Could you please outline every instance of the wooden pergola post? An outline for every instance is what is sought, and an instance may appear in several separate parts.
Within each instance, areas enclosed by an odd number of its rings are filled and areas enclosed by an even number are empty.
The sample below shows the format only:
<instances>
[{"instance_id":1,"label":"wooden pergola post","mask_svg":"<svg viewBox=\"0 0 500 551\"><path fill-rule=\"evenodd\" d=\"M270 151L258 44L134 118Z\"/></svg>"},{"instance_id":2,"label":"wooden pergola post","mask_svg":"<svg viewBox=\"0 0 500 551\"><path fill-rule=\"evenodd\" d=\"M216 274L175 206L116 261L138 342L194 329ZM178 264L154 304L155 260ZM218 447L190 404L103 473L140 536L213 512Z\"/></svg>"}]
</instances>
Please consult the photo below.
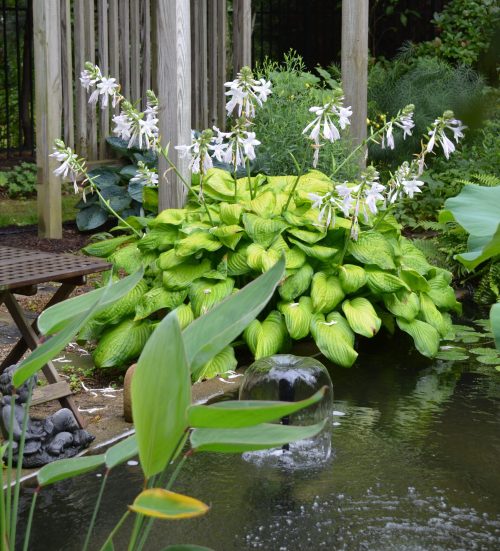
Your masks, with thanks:
<instances>
[{"instance_id":1,"label":"wooden pergola post","mask_svg":"<svg viewBox=\"0 0 500 551\"><path fill-rule=\"evenodd\" d=\"M368 28L369 0L342 0L342 30L341 59L342 81L345 98L345 105L352 107L353 113L351 119L350 133L355 145L359 145L367 136L367 95L368 73ZM364 166L365 162L364 157L359 162Z\"/></svg>"},{"instance_id":2,"label":"wooden pergola post","mask_svg":"<svg viewBox=\"0 0 500 551\"><path fill-rule=\"evenodd\" d=\"M251 66L251 37L252 25L251 0L233 0L233 67L235 75L243 66Z\"/></svg>"},{"instance_id":3,"label":"wooden pergola post","mask_svg":"<svg viewBox=\"0 0 500 551\"><path fill-rule=\"evenodd\" d=\"M33 13L35 68L35 102L37 174L38 214L38 232L40 237L49 238L62 238L61 182L59 178L53 174L53 170L60 165L55 160L49 157L55 139L61 137L62 95L61 68L61 25L60 0L38 0L33 3Z\"/></svg>"},{"instance_id":4,"label":"wooden pergola post","mask_svg":"<svg viewBox=\"0 0 500 551\"><path fill-rule=\"evenodd\" d=\"M159 105L159 130L164 145L169 143L169 157L185 180L190 184L190 171L188 167L188 159L181 158L173 146L191 143L191 46L190 23L190 0L156 0L156 15L157 65L156 69ZM160 176L159 203L159 210L181 207L184 202L186 190L180 178L170 169L167 174L167 178L160 177L168 171L167 163L160 155L158 171Z\"/></svg>"}]
</instances>

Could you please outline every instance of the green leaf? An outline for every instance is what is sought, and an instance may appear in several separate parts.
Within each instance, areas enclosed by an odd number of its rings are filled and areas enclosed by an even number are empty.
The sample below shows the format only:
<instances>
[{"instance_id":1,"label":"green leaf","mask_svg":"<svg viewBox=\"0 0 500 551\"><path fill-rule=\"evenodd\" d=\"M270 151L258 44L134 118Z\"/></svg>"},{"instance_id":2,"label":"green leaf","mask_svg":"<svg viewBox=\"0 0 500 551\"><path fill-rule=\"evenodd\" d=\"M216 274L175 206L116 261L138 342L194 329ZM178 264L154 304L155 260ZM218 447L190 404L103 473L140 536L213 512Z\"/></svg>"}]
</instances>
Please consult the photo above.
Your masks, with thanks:
<instances>
[{"instance_id":1,"label":"green leaf","mask_svg":"<svg viewBox=\"0 0 500 551\"><path fill-rule=\"evenodd\" d=\"M459 312L461 311L461 305L457 302L453 288L447 282L444 274L438 273L436 276L428 281L431 290L427 293L438 308L446 310L453 310Z\"/></svg>"},{"instance_id":2,"label":"green leaf","mask_svg":"<svg viewBox=\"0 0 500 551\"><path fill-rule=\"evenodd\" d=\"M384 295L383 298L384 304L389 311L397 317L401 317L408 321L412 321L419 314L420 308L420 302L417 294L412 292L402 290L398 292Z\"/></svg>"},{"instance_id":3,"label":"green leaf","mask_svg":"<svg viewBox=\"0 0 500 551\"><path fill-rule=\"evenodd\" d=\"M209 406L203 405L193 405L188 410L188 423L191 428L213 428L226 429L253 426L262 423L272 422L301 410L320 401L328 390L326 386L310 397L296 402L274 401L246 401L242 400L228 401L222 401Z\"/></svg>"},{"instance_id":4,"label":"green leaf","mask_svg":"<svg viewBox=\"0 0 500 551\"><path fill-rule=\"evenodd\" d=\"M366 269L368 287L369 287L373 294L394 293L401 289L409 290L409 288L403 280L390 273L370 268Z\"/></svg>"},{"instance_id":5,"label":"green leaf","mask_svg":"<svg viewBox=\"0 0 500 551\"><path fill-rule=\"evenodd\" d=\"M219 203L220 210L220 214L221 222L227 225L239 224L243 210L243 207L239 204L231 204L223 202Z\"/></svg>"},{"instance_id":6,"label":"green leaf","mask_svg":"<svg viewBox=\"0 0 500 551\"><path fill-rule=\"evenodd\" d=\"M310 331L310 326L312 318L313 306L311 298L306 296L301 296L299 302L289 303L280 303L278 306L279 311L284 315L286 325L288 332L293 339L299 340L308 336Z\"/></svg>"},{"instance_id":7,"label":"green leaf","mask_svg":"<svg viewBox=\"0 0 500 551\"><path fill-rule=\"evenodd\" d=\"M259 216L263 218L270 218L274 215L279 213L276 212L276 195L272 191L266 190L261 193L254 199L250 203L251 210Z\"/></svg>"},{"instance_id":8,"label":"green leaf","mask_svg":"<svg viewBox=\"0 0 500 551\"><path fill-rule=\"evenodd\" d=\"M308 264L306 263L294 274L287 277L281 284L278 289L280 296L286 301L291 301L303 294L307 291L311 283L314 272L313 268Z\"/></svg>"},{"instance_id":9,"label":"green leaf","mask_svg":"<svg viewBox=\"0 0 500 551\"><path fill-rule=\"evenodd\" d=\"M468 351L476 355L483 356L493 356L497 357L498 355L498 350L495 348L478 347L476 348L472 348Z\"/></svg>"},{"instance_id":10,"label":"green leaf","mask_svg":"<svg viewBox=\"0 0 500 551\"><path fill-rule=\"evenodd\" d=\"M182 290L188 288L193 281L202 277L212 268L209 260L205 258L201 262L189 261L164 271L163 274L163 286L169 290Z\"/></svg>"},{"instance_id":11,"label":"green leaf","mask_svg":"<svg viewBox=\"0 0 500 551\"><path fill-rule=\"evenodd\" d=\"M488 365L495 365L500 363L500 358L497 356L495 357L487 355L489 356L478 356L477 355L476 360L480 363Z\"/></svg>"},{"instance_id":12,"label":"green leaf","mask_svg":"<svg viewBox=\"0 0 500 551\"><path fill-rule=\"evenodd\" d=\"M221 429L201 428L193 430L190 437L192 449L198 452L204 451L230 453L239 453L276 447L298 440L303 440L314 437L325 427L326 419L318 424L307 426L289 426L274 424L263 424L235 429Z\"/></svg>"},{"instance_id":13,"label":"green leaf","mask_svg":"<svg viewBox=\"0 0 500 551\"><path fill-rule=\"evenodd\" d=\"M319 314L313 317L311 325L311 332L318 347L324 356L334 363L343 367L351 367L355 361L358 355L353 347L354 341L354 335L347 321L337 312L333 312L328 316L326 322L323 315Z\"/></svg>"},{"instance_id":14,"label":"green leaf","mask_svg":"<svg viewBox=\"0 0 500 551\"><path fill-rule=\"evenodd\" d=\"M490 311L490 315L491 329L494 335L496 347L500 350L500 302L492 306Z\"/></svg>"},{"instance_id":15,"label":"green leaf","mask_svg":"<svg viewBox=\"0 0 500 551\"><path fill-rule=\"evenodd\" d=\"M432 326L422 321L415 319L411 321L407 321L400 318L397 318L396 322L401 330L409 334L413 339L417 350L423 355L427 357L435 357L439 350L440 337L438 331Z\"/></svg>"},{"instance_id":16,"label":"green leaf","mask_svg":"<svg viewBox=\"0 0 500 551\"><path fill-rule=\"evenodd\" d=\"M420 302L421 316L422 320L431 325L440 333L441 337L445 337L449 333L449 328L441 313L437 308L431 298L424 293L420 293Z\"/></svg>"},{"instance_id":17,"label":"green leaf","mask_svg":"<svg viewBox=\"0 0 500 551\"><path fill-rule=\"evenodd\" d=\"M206 314L193 322L183 332L184 340L188 362L191 368L193 376L197 375L198 370L226 346L231 343L262 310L272 296L284 272L285 261L283 257L279 262L268 271L250 283L237 293L225 299Z\"/></svg>"},{"instance_id":18,"label":"green leaf","mask_svg":"<svg viewBox=\"0 0 500 551\"><path fill-rule=\"evenodd\" d=\"M162 488L151 488L143 491L136 497L133 504L128 508L134 512L149 517L167 520L173 520L197 517L203 515L208 512L209 506L194 498L166 490Z\"/></svg>"},{"instance_id":19,"label":"green leaf","mask_svg":"<svg viewBox=\"0 0 500 551\"><path fill-rule=\"evenodd\" d=\"M174 311L165 317L148 340L139 359L132 382L132 408L141 465L146 479L163 471L172 458L186 427L186 410L191 402L191 384L187 359L180 327Z\"/></svg>"},{"instance_id":20,"label":"green leaf","mask_svg":"<svg viewBox=\"0 0 500 551\"><path fill-rule=\"evenodd\" d=\"M345 295L341 286L340 279L334 276L328 276L323 272L316 272L312 278L311 295L314 311L322 313L329 313L344 299Z\"/></svg>"},{"instance_id":21,"label":"green leaf","mask_svg":"<svg viewBox=\"0 0 500 551\"><path fill-rule=\"evenodd\" d=\"M412 291L420 291L429 292L430 288L429 284L425 278L415 270L400 270L399 275L401 279L405 282Z\"/></svg>"},{"instance_id":22,"label":"green leaf","mask_svg":"<svg viewBox=\"0 0 500 551\"><path fill-rule=\"evenodd\" d=\"M161 287L155 287L144 294L135 308L135 321L143 319L148 317L155 312L161 309L173 309L183 303L188 293L187 289L180 291L168 291Z\"/></svg>"},{"instance_id":23,"label":"green leaf","mask_svg":"<svg viewBox=\"0 0 500 551\"><path fill-rule=\"evenodd\" d=\"M283 346L288 333L284 320L280 312L274 310L270 312L266 319L262 322L254 320L245 330L243 335L250 349L254 355L255 359L271 356L279 352Z\"/></svg>"},{"instance_id":24,"label":"green leaf","mask_svg":"<svg viewBox=\"0 0 500 551\"><path fill-rule=\"evenodd\" d=\"M58 460L44 466L38 471L37 476L38 485L44 487L49 485L66 479L75 477L98 468L105 464L105 455L97 455Z\"/></svg>"},{"instance_id":25,"label":"green leaf","mask_svg":"<svg viewBox=\"0 0 500 551\"><path fill-rule=\"evenodd\" d=\"M193 322L195 318L194 314L190 305L186 304L181 304L176 308L176 312L181 329L184 330L189 324Z\"/></svg>"},{"instance_id":26,"label":"green leaf","mask_svg":"<svg viewBox=\"0 0 500 551\"><path fill-rule=\"evenodd\" d=\"M214 377L236 369L238 363L235 356L234 350L232 346L227 346L217 354L198 371L196 379L193 381L196 382L212 378Z\"/></svg>"},{"instance_id":27,"label":"green leaf","mask_svg":"<svg viewBox=\"0 0 500 551\"><path fill-rule=\"evenodd\" d=\"M222 247L222 243L214 236L210 233L201 231L197 231L178 241L175 247L175 249L177 256L190 256L201 250L206 250L210 252L214 252Z\"/></svg>"},{"instance_id":28,"label":"green leaf","mask_svg":"<svg viewBox=\"0 0 500 551\"><path fill-rule=\"evenodd\" d=\"M374 231L361 232L357 241L349 240L348 252L361 263L366 264L374 264L385 270L395 269L392 249L390 243L386 240L382 234Z\"/></svg>"},{"instance_id":29,"label":"green leaf","mask_svg":"<svg viewBox=\"0 0 500 551\"><path fill-rule=\"evenodd\" d=\"M265 248L269 247L273 241L288 225L283 221L278 219L266 219L251 213L245 213L242 217L243 224L248 235L254 242L261 245Z\"/></svg>"},{"instance_id":30,"label":"green leaf","mask_svg":"<svg viewBox=\"0 0 500 551\"><path fill-rule=\"evenodd\" d=\"M47 309L42 312L37 321L38 328L42 334L49 335L57 332L66 327L69 322L79 315L87 311L99 301L99 305L94 312L97 313L103 310L123 296L130 292L139 282L142 279L144 271L141 269L135 273L126 277L110 286L105 286L95 290L66 300L56 304Z\"/></svg>"},{"instance_id":31,"label":"green leaf","mask_svg":"<svg viewBox=\"0 0 500 551\"><path fill-rule=\"evenodd\" d=\"M108 448L104 455L104 462L108 470L111 469L138 455L138 448L135 434Z\"/></svg>"},{"instance_id":32,"label":"green leaf","mask_svg":"<svg viewBox=\"0 0 500 551\"><path fill-rule=\"evenodd\" d=\"M353 294L366 284L367 278L365 270L360 266L348 264L345 264L339 268L339 278L343 291L347 294Z\"/></svg>"},{"instance_id":33,"label":"green leaf","mask_svg":"<svg viewBox=\"0 0 500 551\"><path fill-rule=\"evenodd\" d=\"M327 261L331 259L338 251L338 249L332 247L328 247L321 245L316 244L311 246L305 244L293 238L289 238L290 242L298 246L307 256L315 258L321 261Z\"/></svg>"},{"instance_id":34,"label":"green leaf","mask_svg":"<svg viewBox=\"0 0 500 551\"><path fill-rule=\"evenodd\" d=\"M399 244L401 251L401 256L399 259L399 263L402 268L416 271L417 272L422 275L426 275L431 267L426 258L423 252L407 239L400 237Z\"/></svg>"},{"instance_id":35,"label":"green leaf","mask_svg":"<svg viewBox=\"0 0 500 551\"><path fill-rule=\"evenodd\" d=\"M175 544L177 545L172 545L165 548L161 551L213 551L212 549L202 546L195 545L189 544Z\"/></svg>"},{"instance_id":36,"label":"green leaf","mask_svg":"<svg viewBox=\"0 0 500 551\"><path fill-rule=\"evenodd\" d=\"M251 269L264 272L270 269L273 265L277 263L281 255L279 252L271 248L267 250L261 245L256 243L251 243L246 249L246 263Z\"/></svg>"},{"instance_id":37,"label":"green leaf","mask_svg":"<svg viewBox=\"0 0 500 551\"><path fill-rule=\"evenodd\" d=\"M103 208L99 203L95 204L92 204L86 208L81 209L76 216L76 220L77 226L80 231L89 231L97 228L107 222L109 215L108 211Z\"/></svg>"},{"instance_id":38,"label":"green leaf","mask_svg":"<svg viewBox=\"0 0 500 551\"><path fill-rule=\"evenodd\" d=\"M436 358L438 359L450 361L461 361L466 360L470 357L468 355L454 350L442 350L437 353Z\"/></svg>"},{"instance_id":39,"label":"green leaf","mask_svg":"<svg viewBox=\"0 0 500 551\"><path fill-rule=\"evenodd\" d=\"M91 243L82 249L84 253L91 256L102 257L106 257L115 251L119 246L134 240L137 239L133 236L129 235L124 235L126 236L121 236Z\"/></svg>"},{"instance_id":40,"label":"green leaf","mask_svg":"<svg viewBox=\"0 0 500 551\"><path fill-rule=\"evenodd\" d=\"M381 326L381 320L377 315L371 303L366 298L358 297L351 300L345 300L342 304L342 308L349 324L351 328L354 332L369 338L373 337L379 330Z\"/></svg>"}]
</instances>

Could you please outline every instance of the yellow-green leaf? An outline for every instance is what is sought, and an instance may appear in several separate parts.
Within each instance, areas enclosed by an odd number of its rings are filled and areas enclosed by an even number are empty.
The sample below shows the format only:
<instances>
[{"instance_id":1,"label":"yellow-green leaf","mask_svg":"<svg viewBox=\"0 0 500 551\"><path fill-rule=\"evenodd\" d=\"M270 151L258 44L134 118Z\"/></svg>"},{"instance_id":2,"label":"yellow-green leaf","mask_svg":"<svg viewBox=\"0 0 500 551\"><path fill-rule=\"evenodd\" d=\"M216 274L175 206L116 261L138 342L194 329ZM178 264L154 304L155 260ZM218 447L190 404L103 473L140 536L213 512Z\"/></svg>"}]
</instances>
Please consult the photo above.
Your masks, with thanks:
<instances>
[{"instance_id":1,"label":"yellow-green leaf","mask_svg":"<svg viewBox=\"0 0 500 551\"><path fill-rule=\"evenodd\" d=\"M399 272L400 278L406 283L411 290L416 292L421 291L428 292L430 289L429 283L427 281L420 273L415 270L409 269L404 269Z\"/></svg>"},{"instance_id":2,"label":"yellow-green leaf","mask_svg":"<svg viewBox=\"0 0 500 551\"><path fill-rule=\"evenodd\" d=\"M354 293L366 284L367 278L365 270L360 266L349 264L340 265L339 277L342 288L346 294L350 294Z\"/></svg>"},{"instance_id":3,"label":"yellow-green leaf","mask_svg":"<svg viewBox=\"0 0 500 551\"><path fill-rule=\"evenodd\" d=\"M140 320L150 316L153 313L161 309L172 309L182 304L187 296L187 290L179 291L168 291L162 287L155 287L143 295L135 308L135 320Z\"/></svg>"},{"instance_id":4,"label":"yellow-green leaf","mask_svg":"<svg viewBox=\"0 0 500 551\"><path fill-rule=\"evenodd\" d=\"M203 515L208 512L209 506L197 499L160 488L151 488L143 491L136 497L133 503L129 508L133 512L149 517L168 520L173 520L197 517Z\"/></svg>"},{"instance_id":5,"label":"yellow-green leaf","mask_svg":"<svg viewBox=\"0 0 500 551\"><path fill-rule=\"evenodd\" d=\"M313 306L315 312L327 313L333 310L345 297L339 278L332 276L328 276L322 272L316 272L312 278L311 295Z\"/></svg>"},{"instance_id":6,"label":"yellow-green leaf","mask_svg":"<svg viewBox=\"0 0 500 551\"><path fill-rule=\"evenodd\" d=\"M286 301L291 301L305 293L310 286L314 271L312 267L308 264L304 264L299 270L285 279L278 288L280 296Z\"/></svg>"},{"instance_id":7,"label":"yellow-green leaf","mask_svg":"<svg viewBox=\"0 0 500 551\"><path fill-rule=\"evenodd\" d=\"M371 303L366 298L358 297L351 300L345 300L342 305L342 308L349 324L354 332L369 338L373 337L379 330L381 325L381 320L377 315Z\"/></svg>"},{"instance_id":8,"label":"yellow-green leaf","mask_svg":"<svg viewBox=\"0 0 500 551\"><path fill-rule=\"evenodd\" d=\"M194 382L212 378L218 375L235 370L237 366L237 362L234 351L233 346L227 346L202 367L200 371L196 375Z\"/></svg>"},{"instance_id":9,"label":"yellow-green leaf","mask_svg":"<svg viewBox=\"0 0 500 551\"><path fill-rule=\"evenodd\" d=\"M361 263L366 264L374 264L385 270L390 270L395 268L392 247L382 234L374 231L368 231L366 232L361 232L357 241L351 240L348 246L348 252Z\"/></svg>"},{"instance_id":10,"label":"yellow-green leaf","mask_svg":"<svg viewBox=\"0 0 500 551\"><path fill-rule=\"evenodd\" d=\"M399 318L402 318L408 321L413 320L418 314L420 310L420 301L417 294L403 290L395 293L384 295L383 300L386 307L391 313Z\"/></svg>"},{"instance_id":11,"label":"yellow-green leaf","mask_svg":"<svg viewBox=\"0 0 500 551\"><path fill-rule=\"evenodd\" d=\"M200 279L191 284L189 291L189 296L192 309L196 317L198 317L204 314L216 304L220 302L232 292L234 285L234 280L228 277L226 280L216 283L212 281L204 279Z\"/></svg>"},{"instance_id":12,"label":"yellow-green leaf","mask_svg":"<svg viewBox=\"0 0 500 551\"><path fill-rule=\"evenodd\" d=\"M337 312L331 314L331 320L326 321L322 314L316 314L313 318L311 324L311 332L316 343L322 354L335 364L344 367L351 367L358 355L352 345L354 339L354 335L350 329L346 320ZM350 331L352 336L348 335Z\"/></svg>"},{"instance_id":13,"label":"yellow-green leaf","mask_svg":"<svg viewBox=\"0 0 500 551\"><path fill-rule=\"evenodd\" d=\"M422 321L415 319L411 321L407 321L397 317L397 323L400 329L410 335L413 339L417 349L422 355L433 358L438 353L439 349L440 337L438 331L432 326Z\"/></svg>"},{"instance_id":14,"label":"yellow-green leaf","mask_svg":"<svg viewBox=\"0 0 500 551\"><path fill-rule=\"evenodd\" d=\"M219 206L220 206L220 218L223 223L227 225L232 225L239 224L240 219L243 211L243 207L239 204L232 204L224 202L221 202Z\"/></svg>"},{"instance_id":15,"label":"yellow-green leaf","mask_svg":"<svg viewBox=\"0 0 500 551\"><path fill-rule=\"evenodd\" d=\"M283 317L279 311L272 311L263 322L256 320L251 323L244 332L244 338L256 359L273 355L279 352L283 346L288 333L286 327Z\"/></svg>"},{"instance_id":16,"label":"yellow-green leaf","mask_svg":"<svg viewBox=\"0 0 500 551\"><path fill-rule=\"evenodd\" d=\"M444 274L438 273L436 276L428 281L430 288L428 294L431 298L436 306L445 310L453 310L457 312L461 312L461 305L457 302L453 288L448 283Z\"/></svg>"},{"instance_id":17,"label":"yellow-green leaf","mask_svg":"<svg viewBox=\"0 0 500 551\"><path fill-rule=\"evenodd\" d=\"M193 311L190 305L186 304L181 304L176 308L176 312L178 319L179 325L182 330L186 328L195 318Z\"/></svg>"},{"instance_id":18,"label":"yellow-green leaf","mask_svg":"<svg viewBox=\"0 0 500 551\"><path fill-rule=\"evenodd\" d=\"M192 255L201 250L205 250L213 252L221 248L222 244L215 236L207 232L199 231L189 235L183 239L179 240L175 246L176 255L183 257Z\"/></svg>"},{"instance_id":19,"label":"yellow-green leaf","mask_svg":"<svg viewBox=\"0 0 500 551\"><path fill-rule=\"evenodd\" d=\"M160 254L158 258L158 267L162 270L167 270L172 268L184 262L185 258L178 256L174 248L173 248Z\"/></svg>"},{"instance_id":20,"label":"yellow-green leaf","mask_svg":"<svg viewBox=\"0 0 500 551\"><path fill-rule=\"evenodd\" d=\"M266 248L270 246L277 235L284 231L287 226L285 222L279 219L266 219L251 213L244 213L242 218L245 229L250 238L256 243L261 245Z\"/></svg>"},{"instance_id":21,"label":"yellow-green leaf","mask_svg":"<svg viewBox=\"0 0 500 551\"><path fill-rule=\"evenodd\" d=\"M366 270L367 280L367 284L371 291L375 294L394 293L401 289L409 290L408 286L403 280L392 274L384 271L368 268Z\"/></svg>"},{"instance_id":22,"label":"yellow-green leaf","mask_svg":"<svg viewBox=\"0 0 500 551\"><path fill-rule=\"evenodd\" d=\"M297 247L293 247L285 252L286 264L286 269L289 270L298 269L303 266L306 260L306 255L302 250Z\"/></svg>"},{"instance_id":23,"label":"yellow-green leaf","mask_svg":"<svg viewBox=\"0 0 500 551\"><path fill-rule=\"evenodd\" d=\"M312 317L313 307L311 297L303 296L299 298L299 302L289 303L281 303L277 306L284 316L287 329L291 337L296 340L304 338L309 335Z\"/></svg>"},{"instance_id":24,"label":"yellow-green leaf","mask_svg":"<svg viewBox=\"0 0 500 551\"><path fill-rule=\"evenodd\" d=\"M275 193L269 190L266 190L261 193L254 199L250 203L251 210L259 216L263 218L271 218L275 214L279 214L276 211L276 200Z\"/></svg>"},{"instance_id":25,"label":"yellow-green leaf","mask_svg":"<svg viewBox=\"0 0 500 551\"><path fill-rule=\"evenodd\" d=\"M253 243L246 248L247 257L246 260L248 265L251 269L264 272L271 268L278 261L281 256L279 252L271 248L267 250L261 245L256 243Z\"/></svg>"},{"instance_id":26,"label":"yellow-green leaf","mask_svg":"<svg viewBox=\"0 0 500 551\"><path fill-rule=\"evenodd\" d=\"M163 272L163 283L164 287L170 290L181 290L186 288L195 280L204 276L205 272L209 271L211 267L210 261L208 259L204 259L200 262L189 261Z\"/></svg>"},{"instance_id":27,"label":"yellow-green leaf","mask_svg":"<svg viewBox=\"0 0 500 551\"><path fill-rule=\"evenodd\" d=\"M296 239L290 238L290 242L291 242L298 246L307 256L315 258L322 261L326 261L331 259L338 251L338 249L317 244L309 246Z\"/></svg>"},{"instance_id":28,"label":"yellow-green leaf","mask_svg":"<svg viewBox=\"0 0 500 551\"><path fill-rule=\"evenodd\" d=\"M433 326L440 334L444 338L448 334L450 329L448 320L443 318L443 316L429 296L424 293L420 293L420 318L427 323Z\"/></svg>"},{"instance_id":29,"label":"yellow-green leaf","mask_svg":"<svg viewBox=\"0 0 500 551\"><path fill-rule=\"evenodd\" d=\"M241 275L245 274L251 271L251 267L248 265L247 258L247 247L241 247L234 252L228 253L227 258L227 263L228 275L232 276Z\"/></svg>"}]
</instances>

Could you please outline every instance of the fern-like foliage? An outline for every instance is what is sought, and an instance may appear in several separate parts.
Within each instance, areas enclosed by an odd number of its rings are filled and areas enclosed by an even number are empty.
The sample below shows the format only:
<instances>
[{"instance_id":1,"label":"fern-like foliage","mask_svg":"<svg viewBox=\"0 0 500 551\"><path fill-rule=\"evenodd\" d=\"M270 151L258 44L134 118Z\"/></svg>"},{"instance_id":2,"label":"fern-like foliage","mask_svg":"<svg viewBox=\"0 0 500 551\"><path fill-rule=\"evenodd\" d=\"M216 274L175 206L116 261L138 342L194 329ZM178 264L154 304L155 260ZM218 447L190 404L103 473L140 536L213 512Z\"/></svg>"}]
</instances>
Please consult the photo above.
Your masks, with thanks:
<instances>
[{"instance_id":1,"label":"fern-like foliage","mask_svg":"<svg viewBox=\"0 0 500 551\"><path fill-rule=\"evenodd\" d=\"M462 179L458 180L458 183L463 184L461 185L478 184L487 187L495 187L500 185L500 178L494 174L484 173L477 173L472 175L472 179L468 180Z\"/></svg>"}]
</instances>

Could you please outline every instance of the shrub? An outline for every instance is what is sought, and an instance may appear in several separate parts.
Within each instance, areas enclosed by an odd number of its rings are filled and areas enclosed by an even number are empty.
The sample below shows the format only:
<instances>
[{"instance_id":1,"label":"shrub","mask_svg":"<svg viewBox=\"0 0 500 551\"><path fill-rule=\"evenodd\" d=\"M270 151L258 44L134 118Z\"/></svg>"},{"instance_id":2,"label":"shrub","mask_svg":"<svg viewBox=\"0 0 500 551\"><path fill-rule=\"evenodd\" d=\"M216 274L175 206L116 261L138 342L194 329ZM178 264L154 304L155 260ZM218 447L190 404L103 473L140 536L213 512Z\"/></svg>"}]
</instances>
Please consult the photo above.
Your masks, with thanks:
<instances>
[{"instance_id":1,"label":"shrub","mask_svg":"<svg viewBox=\"0 0 500 551\"><path fill-rule=\"evenodd\" d=\"M8 171L0 172L0 191L2 191L10 198L26 198L34 195L36 191L36 185L37 169L36 164L32 163L23 162Z\"/></svg>"}]
</instances>

